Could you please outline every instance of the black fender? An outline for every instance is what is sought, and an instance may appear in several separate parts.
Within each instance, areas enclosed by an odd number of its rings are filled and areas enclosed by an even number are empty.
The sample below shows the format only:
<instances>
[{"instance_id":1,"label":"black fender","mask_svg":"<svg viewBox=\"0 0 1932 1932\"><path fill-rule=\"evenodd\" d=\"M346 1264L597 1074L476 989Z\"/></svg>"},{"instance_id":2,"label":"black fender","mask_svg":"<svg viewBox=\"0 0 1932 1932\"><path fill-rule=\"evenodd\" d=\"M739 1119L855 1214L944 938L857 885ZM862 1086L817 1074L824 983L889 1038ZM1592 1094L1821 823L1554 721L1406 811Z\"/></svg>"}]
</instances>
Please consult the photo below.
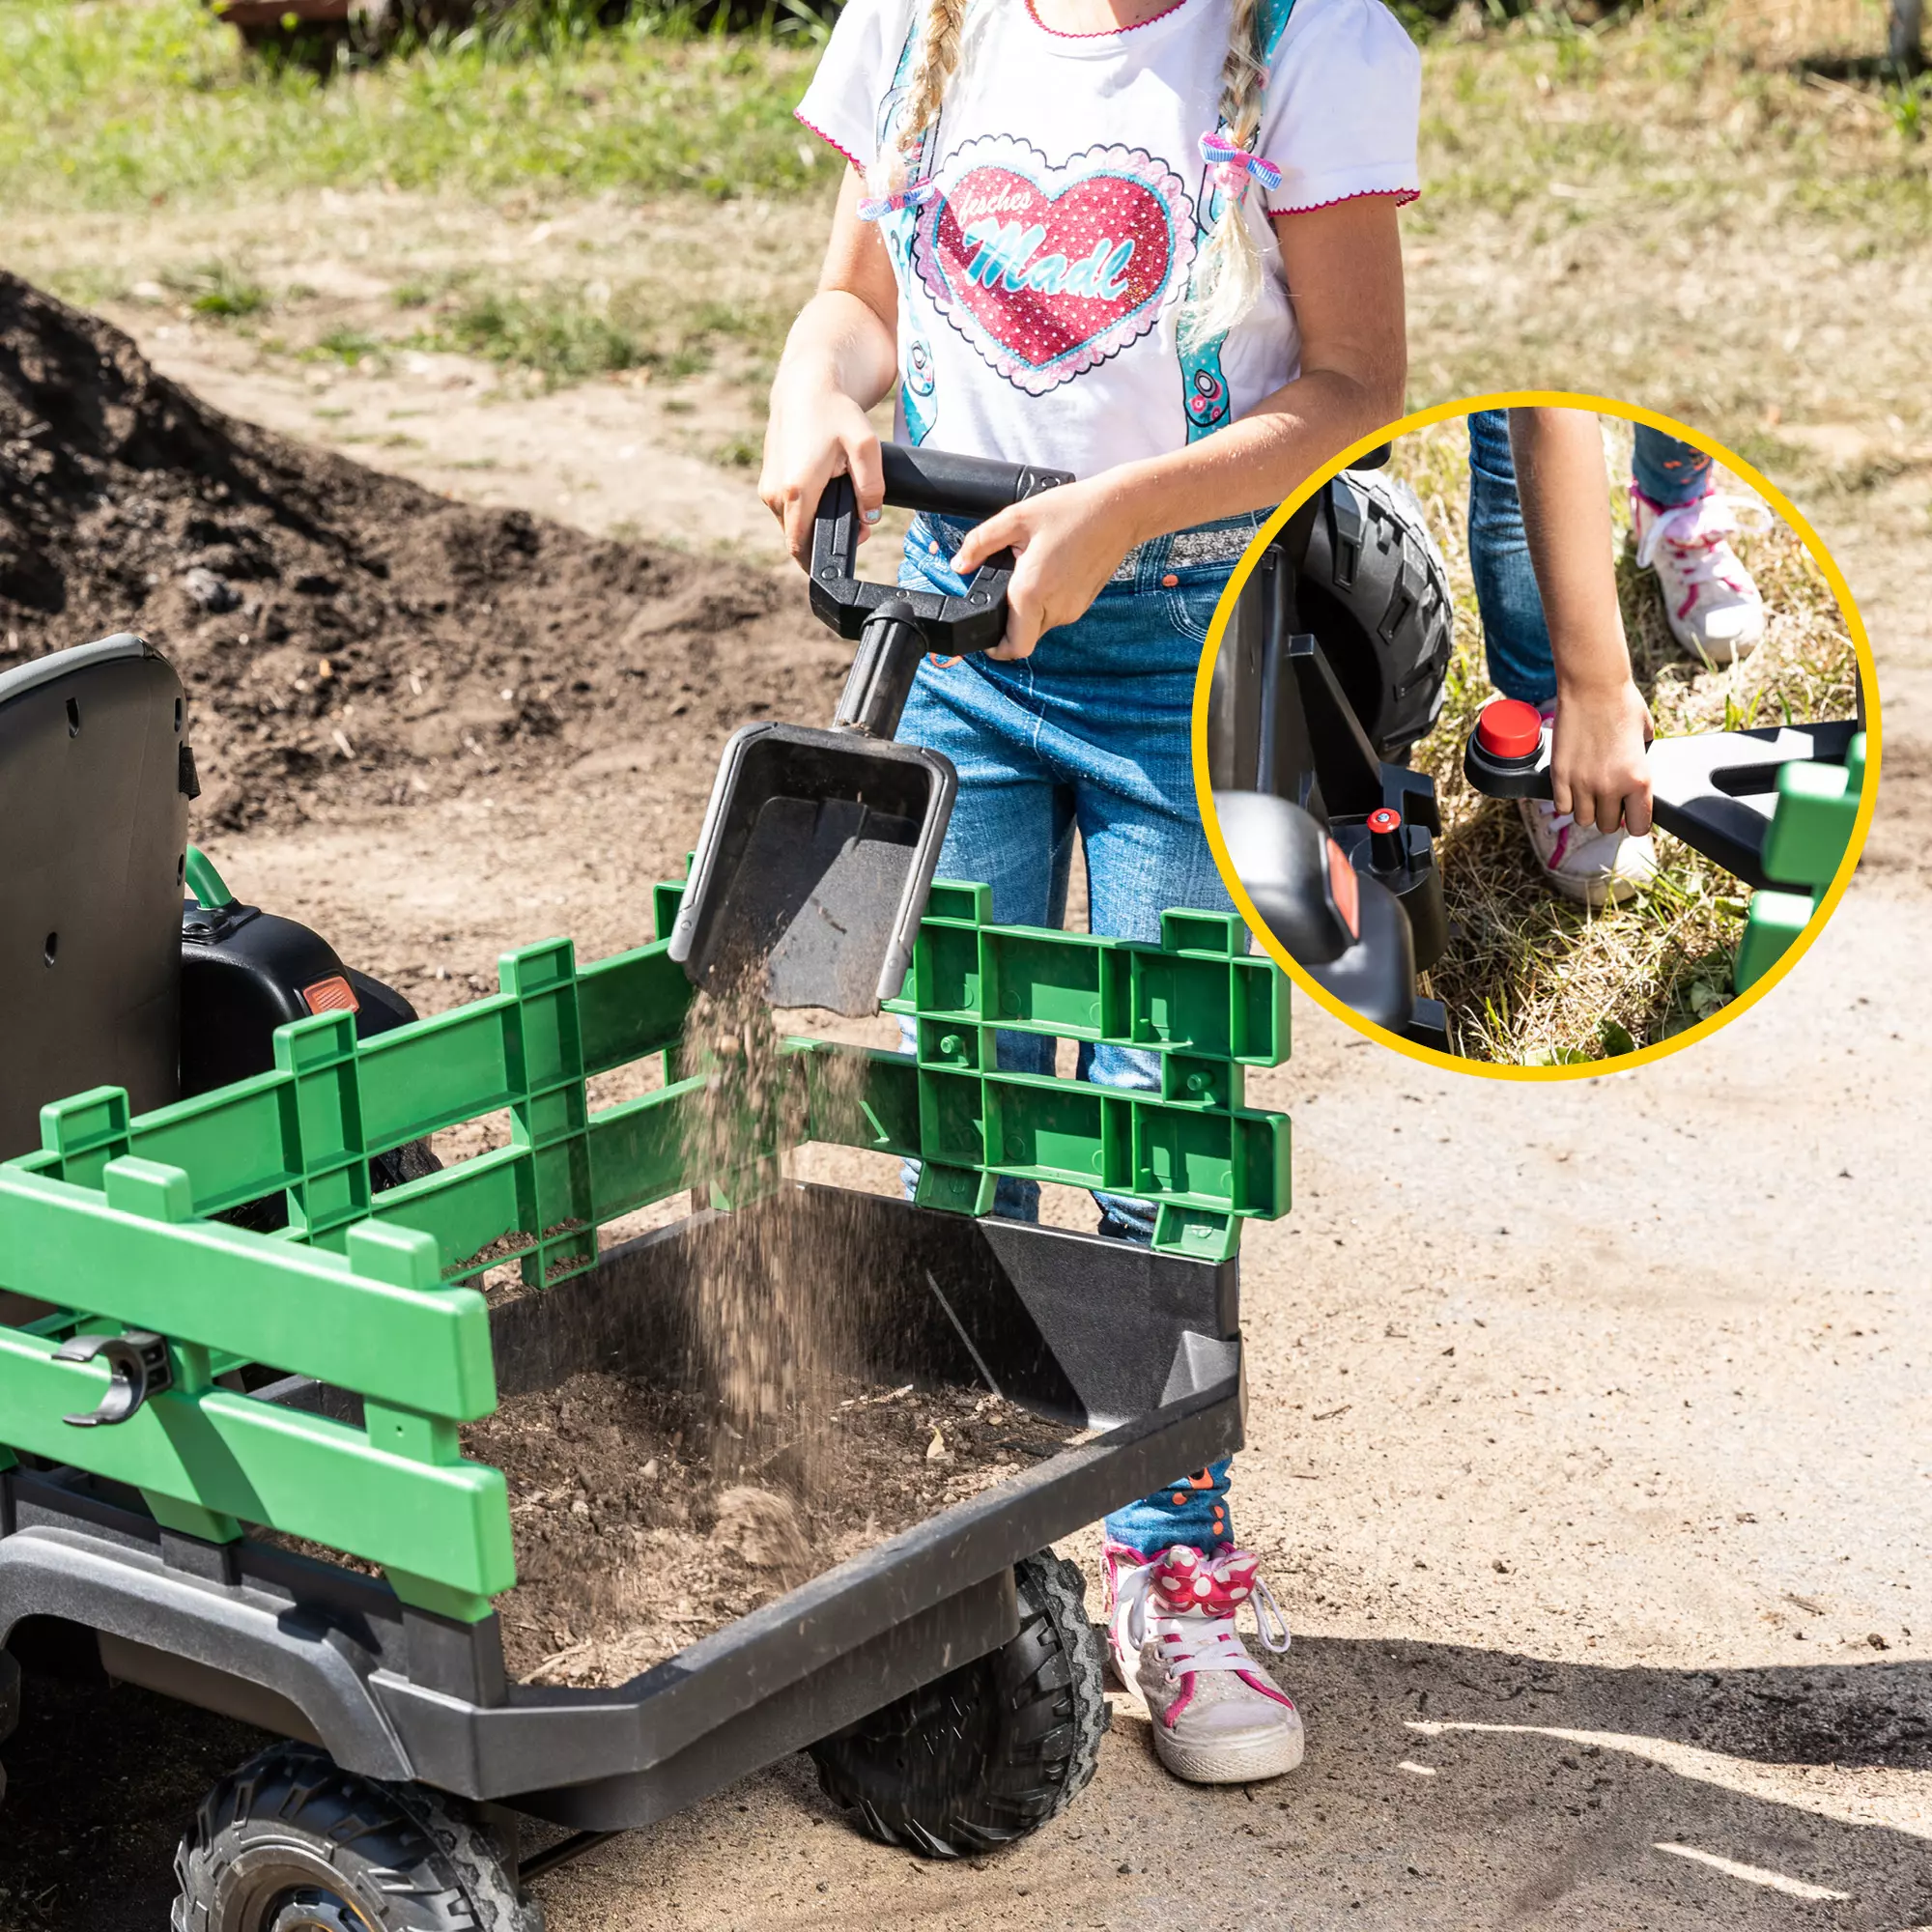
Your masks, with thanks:
<instances>
[{"instance_id":1,"label":"black fender","mask_svg":"<svg viewBox=\"0 0 1932 1932\"><path fill-rule=\"evenodd\" d=\"M277 1027L354 1001L358 1037L367 1039L416 1018L415 1009L400 992L345 964L327 940L297 921L236 902L211 910L189 901L183 910L181 949L181 1088L186 1097L269 1069L273 1064L272 1037Z\"/></svg>"},{"instance_id":2,"label":"black fender","mask_svg":"<svg viewBox=\"0 0 1932 1932\"><path fill-rule=\"evenodd\" d=\"M368 1681L372 1660L320 1621L306 1617L285 1596L202 1577L166 1565L157 1554L72 1529L35 1525L0 1540L0 1663L10 1663L3 1647L22 1618L54 1617L95 1633L109 1675L280 1733L321 1744L344 1769L377 1778L408 1780L413 1776L408 1755ZM8 1722L9 1694L0 1687L0 1734Z\"/></svg>"}]
</instances>

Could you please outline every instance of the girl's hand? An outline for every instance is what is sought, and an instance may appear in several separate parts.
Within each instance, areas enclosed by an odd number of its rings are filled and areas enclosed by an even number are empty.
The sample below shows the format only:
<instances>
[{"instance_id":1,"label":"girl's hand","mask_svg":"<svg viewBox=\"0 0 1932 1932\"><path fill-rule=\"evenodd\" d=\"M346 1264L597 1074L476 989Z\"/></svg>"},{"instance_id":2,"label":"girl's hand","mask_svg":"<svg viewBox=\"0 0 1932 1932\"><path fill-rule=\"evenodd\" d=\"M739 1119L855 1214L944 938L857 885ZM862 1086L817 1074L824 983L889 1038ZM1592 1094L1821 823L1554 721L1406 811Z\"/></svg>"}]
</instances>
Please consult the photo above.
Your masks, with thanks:
<instances>
[{"instance_id":1,"label":"girl's hand","mask_svg":"<svg viewBox=\"0 0 1932 1932\"><path fill-rule=\"evenodd\" d=\"M1122 517L1117 492L1101 477L1059 486L996 514L969 532L952 559L952 568L966 578L988 556L1010 547L1017 556L1008 596L1008 621L1004 641L986 654L997 661L1026 659L1045 630L1071 623L1083 615L1138 538Z\"/></svg>"},{"instance_id":2,"label":"girl's hand","mask_svg":"<svg viewBox=\"0 0 1932 1932\"><path fill-rule=\"evenodd\" d=\"M758 489L762 500L781 523L790 554L801 566L809 565L812 527L820 498L830 480L840 474L850 474L861 510L860 538L863 542L882 511L884 485L879 440L864 410L852 396L824 381L787 383L782 374L773 389Z\"/></svg>"},{"instance_id":3,"label":"girl's hand","mask_svg":"<svg viewBox=\"0 0 1932 1932\"><path fill-rule=\"evenodd\" d=\"M1551 798L1556 809L1608 836L1621 824L1634 836L1644 836L1652 827L1652 795L1645 752L1655 729L1649 712L1634 685L1627 676L1619 687L1559 691L1551 732Z\"/></svg>"}]
</instances>

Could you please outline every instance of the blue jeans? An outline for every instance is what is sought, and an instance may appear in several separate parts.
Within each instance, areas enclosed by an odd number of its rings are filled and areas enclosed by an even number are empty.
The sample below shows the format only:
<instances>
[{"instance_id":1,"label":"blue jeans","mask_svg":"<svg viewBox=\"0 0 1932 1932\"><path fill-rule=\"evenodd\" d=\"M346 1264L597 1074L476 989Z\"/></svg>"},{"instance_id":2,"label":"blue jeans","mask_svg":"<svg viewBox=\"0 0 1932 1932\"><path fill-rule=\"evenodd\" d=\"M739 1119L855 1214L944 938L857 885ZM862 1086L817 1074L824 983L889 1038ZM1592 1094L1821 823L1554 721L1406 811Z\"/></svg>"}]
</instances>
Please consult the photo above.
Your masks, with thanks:
<instances>
[{"instance_id":1,"label":"blue jeans","mask_svg":"<svg viewBox=\"0 0 1932 1932\"><path fill-rule=\"evenodd\" d=\"M1552 650L1528 551L1508 434L1508 412L1488 410L1469 416L1470 480L1468 523L1471 568L1483 627L1491 684L1503 696L1541 705L1555 696L1556 680ZM1697 499L1710 490L1711 459L1691 446L1641 424L1636 425L1632 475L1639 491L1660 506L1670 507Z\"/></svg>"},{"instance_id":2,"label":"blue jeans","mask_svg":"<svg viewBox=\"0 0 1932 1932\"><path fill-rule=\"evenodd\" d=\"M1194 678L1209 623L1235 559L1188 561L1189 533L1149 541L1078 622L1047 632L1029 659L1004 664L977 655L948 668L923 665L899 726L898 737L944 753L958 770L960 788L939 862L939 875L988 884L994 920L1002 923L1060 927L1065 922L1074 838L1080 838L1088 870L1089 930L1104 936L1157 943L1165 909L1232 909L1200 822L1192 773L1190 726ZM1208 1550L1228 1539L1226 1461L1107 1518L1108 1535L1143 1550L1186 1542ZM1148 1050L1081 1042L1078 1077L1122 1089L1158 1090L1159 1055ZM1153 1208L1147 1201L1099 1194L1100 1233L1144 1243L1152 1239ZM1052 1073L1056 1042L1050 1036L1002 1032L996 1058L1002 1070ZM994 1212L1029 1222L1038 1219L1038 1183L1002 1176ZM922 517L909 534L908 544L937 543L949 558L967 526ZM1207 527L1250 535L1264 520L1256 515ZM900 581L923 588L925 581L907 563Z\"/></svg>"}]
</instances>

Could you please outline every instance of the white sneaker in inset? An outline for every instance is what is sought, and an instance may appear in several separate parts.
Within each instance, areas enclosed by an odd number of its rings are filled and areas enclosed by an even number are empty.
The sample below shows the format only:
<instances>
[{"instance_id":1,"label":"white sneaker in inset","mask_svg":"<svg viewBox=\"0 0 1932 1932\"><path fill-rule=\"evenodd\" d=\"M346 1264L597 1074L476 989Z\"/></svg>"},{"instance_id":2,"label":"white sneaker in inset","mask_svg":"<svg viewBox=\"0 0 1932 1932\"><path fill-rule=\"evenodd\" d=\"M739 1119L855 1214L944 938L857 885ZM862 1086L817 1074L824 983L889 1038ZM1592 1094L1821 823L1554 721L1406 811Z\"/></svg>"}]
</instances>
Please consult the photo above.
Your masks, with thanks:
<instances>
[{"instance_id":1,"label":"white sneaker in inset","mask_svg":"<svg viewBox=\"0 0 1932 1932\"><path fill-rule=\"evenodd\" d=\"M1255 1554L1226 1547L1210 1557L1188 1546L1176 1546L1148 1558L1118 1545L1108 1545L1109 1651L1124 1685L1140 1692L1149 1706L1155 1752L1170 1773L1192 1783L1242 1783L1281 1776L1301 1764L1304 1734L1298 1711L1246 1649L1234 1627L1240 1604L1252 1603L1262 1642L1271 1651L1284 1652L1290 1640L1286 1623L1259 1573Z\"/></svg>"},{"instance_id":2,"label":"white sneaker in inset","mask_svg":"<svg viewBox=\"0 0 1932 1932\"><path fill-rule=\"evenodd\" d=\"M1568 813L1558 813L1550 801L1526 799L1517 802L1534 855L1547 882L1560 895L1597 909L1628 901L1651 883L1658 870L1650 836L1634 837L1622 829L1605 836L1592 824L1580 824Z\"/></svg>"},{"instance_id":3,"label":"white sneaker in inset","mask_svg":"<svg viewBox=\"0 0 1932 1932\"><path fill-rule=\"evenodd\" d=\"M1656 504L1633 482L1631 496L1636 564L1656 571L1671 633L1687 652L1712 666L1720 668L1749 654L1764 635L1765 616L1758 587L1727 539L1741 527L1723 498L1714 491L1685 505L1666 507Z\"/></svg>"}]
</instances>

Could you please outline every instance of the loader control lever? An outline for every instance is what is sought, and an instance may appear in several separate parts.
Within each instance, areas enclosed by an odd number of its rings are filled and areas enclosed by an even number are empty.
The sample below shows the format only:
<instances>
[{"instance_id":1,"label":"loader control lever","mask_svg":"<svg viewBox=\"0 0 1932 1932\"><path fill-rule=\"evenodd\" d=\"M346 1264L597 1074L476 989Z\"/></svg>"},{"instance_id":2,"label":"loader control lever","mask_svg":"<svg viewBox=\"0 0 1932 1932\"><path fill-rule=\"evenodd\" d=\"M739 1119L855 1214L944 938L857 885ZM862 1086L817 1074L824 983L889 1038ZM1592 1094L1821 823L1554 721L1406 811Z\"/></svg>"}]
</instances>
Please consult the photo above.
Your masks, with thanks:
<instances>
[{"instance_id":1,"label":"loader control lever","mask_svg":"<svg viewBox=\"0 0 1932 1932\"><path fill-rule=\"evenodd\" d=\"M1802 762L1843 766L1862 723L1858 718L1656 737L1647 752L1655 824L1730 872L1754 891L1776 884L1763 868L1764 848L1784 767ZM1535 706L1499 698L1487 705L1465 747L1463 773L1474 791L1498 799L1551 798L1550 731Z\"/></svg>"}]
</instances>

